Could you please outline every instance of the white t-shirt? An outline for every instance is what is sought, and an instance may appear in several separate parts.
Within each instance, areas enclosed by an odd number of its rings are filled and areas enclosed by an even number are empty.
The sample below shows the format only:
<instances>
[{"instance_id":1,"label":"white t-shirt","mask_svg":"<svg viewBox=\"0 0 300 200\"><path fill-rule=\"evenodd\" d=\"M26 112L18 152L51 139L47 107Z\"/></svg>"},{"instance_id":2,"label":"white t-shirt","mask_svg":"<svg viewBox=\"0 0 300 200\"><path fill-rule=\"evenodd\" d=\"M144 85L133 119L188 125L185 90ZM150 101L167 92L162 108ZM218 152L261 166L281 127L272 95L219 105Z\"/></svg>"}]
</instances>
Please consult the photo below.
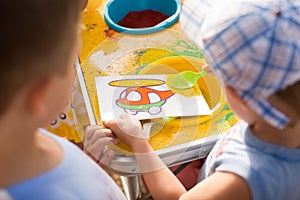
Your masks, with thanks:
<instances>
[{"instance_id":1,"label":"white t-shirt","mask_svg":"<svg viewBox=\"0 0 300 200\"><path fill-rule=\"evenodd\" d=\"M200 181L217 171L223 171L235 174L243 178L247 182L251 189L253 199L258 200L265 199L280 200L284 199L289 200L300 200L300 149L293 149L263 141L256 137L251 131L248 124L242 121L240 121L234 126L217 142L207 158L205 163L201 170Z\"/></svg>"},{"instance_id":2,"label":"white t-shirt","mask_svg":"<svg viewBox=\"0 0 300 200\"><path fill-rule=\"evenodd\" d=\"M111 200L109 199L118 200L123 200L125 197L121 190L110 176L80 149L75 145L63 138L61 138L43 129L40 129L40 133L44 134L54 139L62 148L64 155L63 161L56 167L42 174L12 185L6 188L0 194L0 199L12 199L33 200L37 199L50 200L91 200L95 199Z\"/></svg>"}]
</instances>

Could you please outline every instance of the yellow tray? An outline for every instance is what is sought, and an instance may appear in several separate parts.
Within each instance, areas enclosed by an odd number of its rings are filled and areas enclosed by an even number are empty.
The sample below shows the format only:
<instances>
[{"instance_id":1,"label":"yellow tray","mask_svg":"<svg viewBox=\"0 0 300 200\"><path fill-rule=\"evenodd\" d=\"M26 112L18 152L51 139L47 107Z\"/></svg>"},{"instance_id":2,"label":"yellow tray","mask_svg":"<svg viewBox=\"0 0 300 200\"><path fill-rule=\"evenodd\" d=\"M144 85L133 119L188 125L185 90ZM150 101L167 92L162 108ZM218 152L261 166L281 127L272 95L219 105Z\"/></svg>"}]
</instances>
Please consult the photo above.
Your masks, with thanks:
<instances>
[{"instance_id":1,"label":"yellow tray","mask_svg":"<svg viewBox=\"0 0 300 200\"><path fill-rule=\"evenodd\" d=\"M98 104L97 103L94 77L102 75L149 74L175 74L184 70L200 71L204 63L203 53L196 47L179 33L175 32L163 32L158 34L138 37L125 35L116 35L103 43L93 50L82 65L82 68L88 94L92 104L93 112L97 122L101 123ZM168 165L173 165L196 159L205 156L221 134L231 127L238 120L228 108L219 85L214 76L205 76L198 81L198 85L209 106L213 111L212 116L190 117L183 117L167 122L161 119L156 119L152 120L153 124L151 129L149 142L163 160ZM139 169L129 148L121 142L116 146L109 146L116 151L118 156L113 160L109 167L117 173L128 175L139 173ZM78 122L81 126L85 123ZM127 45L129 41L131 44Z\"/></svg>"}]
</instances>

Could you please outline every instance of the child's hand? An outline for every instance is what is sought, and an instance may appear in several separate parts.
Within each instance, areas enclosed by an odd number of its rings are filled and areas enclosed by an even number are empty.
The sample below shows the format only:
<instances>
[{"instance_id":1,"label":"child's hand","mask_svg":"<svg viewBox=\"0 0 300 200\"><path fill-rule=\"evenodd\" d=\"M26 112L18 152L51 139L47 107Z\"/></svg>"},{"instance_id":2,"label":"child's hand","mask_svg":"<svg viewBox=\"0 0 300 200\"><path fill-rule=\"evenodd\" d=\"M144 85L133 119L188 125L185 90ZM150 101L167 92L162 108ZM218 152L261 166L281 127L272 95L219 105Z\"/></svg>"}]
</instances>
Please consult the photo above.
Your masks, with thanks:
<instances>
[{"instance_id":1,"label":"child's hand","mask_svg":"<svg viewBox=\"0 0 300 200\"><path fill-rule=\"evenodd\" d=\"M109 121L105 122L106 127L110 128L116 136L117 136L126 144L131 147L135 144L140 142L142 140L146 140L146 136L143 132L141 124L134 116L127 114L123 114L125 115L121 115L119 119L115 121Z\"/></svg>"},{"instance_id":2,"label":"child's hand","mask_svg":"<svg viewBox=\"0 0 300 200\"><path fill-rule=\"evenodd\" d=\"M211 68L208 64L206 64L202 66L202 70L206 70L208 73L208 75L214 75L214 74Z\"/></svg>"},{"instance_id":3,"label":"child's hand","mask_svg":"<svg viewBox=\"0 0 300 200\"><path fill-rule=\"evenodd\" d=\"M86 129L85 137L84 142L84 150L89 156L103 167L108 164L110 163L114 156L114 152L111 150L105 150L105 146L111 144L117 144L118 142L114 135L113 134L110 129L107 129L100 126L92 125L94 126L88 126Z\"/></svg>"}]
</instances>

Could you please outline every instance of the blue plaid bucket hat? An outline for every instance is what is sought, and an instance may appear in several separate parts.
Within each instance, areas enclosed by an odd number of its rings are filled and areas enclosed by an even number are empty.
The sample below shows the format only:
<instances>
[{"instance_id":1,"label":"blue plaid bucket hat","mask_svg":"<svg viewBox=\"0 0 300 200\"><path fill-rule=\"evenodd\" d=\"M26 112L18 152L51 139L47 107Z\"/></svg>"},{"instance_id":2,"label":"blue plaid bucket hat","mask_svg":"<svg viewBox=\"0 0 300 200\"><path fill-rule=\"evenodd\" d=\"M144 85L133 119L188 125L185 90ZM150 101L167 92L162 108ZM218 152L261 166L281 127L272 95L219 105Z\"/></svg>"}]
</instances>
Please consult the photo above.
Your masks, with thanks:
<instances>
[{"instance_id":1,"label":"blue plaid bucket hat","mask_svg":"<svg viewBox=\"0 0 300 200\"><path fill-rule=\"evenodd\" d=\"M183 30L205 53L208 63L212 68L218 79L223 81L227 85L233 88L242 99L258 114L267 122L276 128L281 129L285 127L289 121L288 117L273 106L266 100L269 96L293 84L300 79L300 1L296 0L185 0L181 13L180 20L181 26Z\"/></svg>"}]
</instances>

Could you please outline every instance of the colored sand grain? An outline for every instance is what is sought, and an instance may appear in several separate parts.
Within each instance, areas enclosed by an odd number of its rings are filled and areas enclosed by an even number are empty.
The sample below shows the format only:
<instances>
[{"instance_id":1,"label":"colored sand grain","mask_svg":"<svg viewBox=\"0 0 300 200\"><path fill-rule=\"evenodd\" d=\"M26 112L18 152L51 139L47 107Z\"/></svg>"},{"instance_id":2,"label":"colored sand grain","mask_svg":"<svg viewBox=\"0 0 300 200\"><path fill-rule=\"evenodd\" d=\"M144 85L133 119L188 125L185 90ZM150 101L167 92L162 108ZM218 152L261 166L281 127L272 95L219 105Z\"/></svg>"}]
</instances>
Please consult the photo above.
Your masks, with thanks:
<instances>
[{"instance_id":1,"label":"colored sand grain","mask_svg":"<svg viewBox=\"0 0 300 200\"><path fill-rule=\"evenodd\" d=\"M138 12L134 11L130 11L122 20L118 22L118 25L128 28L143 28L152 27L158 24L168 18L169 16L157 11L151 10L143 10L145 11L140 11Z\"/></svg>"}]
</instances>

